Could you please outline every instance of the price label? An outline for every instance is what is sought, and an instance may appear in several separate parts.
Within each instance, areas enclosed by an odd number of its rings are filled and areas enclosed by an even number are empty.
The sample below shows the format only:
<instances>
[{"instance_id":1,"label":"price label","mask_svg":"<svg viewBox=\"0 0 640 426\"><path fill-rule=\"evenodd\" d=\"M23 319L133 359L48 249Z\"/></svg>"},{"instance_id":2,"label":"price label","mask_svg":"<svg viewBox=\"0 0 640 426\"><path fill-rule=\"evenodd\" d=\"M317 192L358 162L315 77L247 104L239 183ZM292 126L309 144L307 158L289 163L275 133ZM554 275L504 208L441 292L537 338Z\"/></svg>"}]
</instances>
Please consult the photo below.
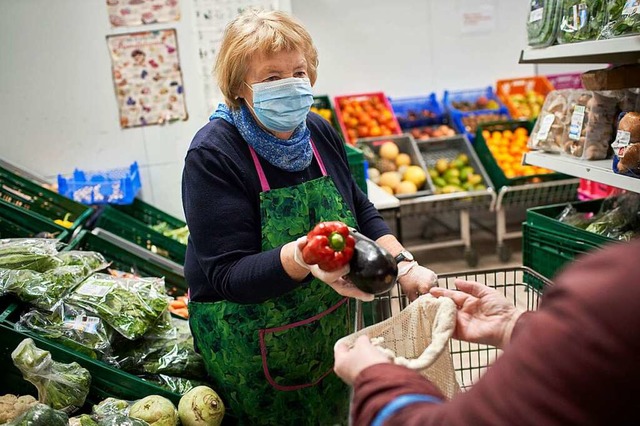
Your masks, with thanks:
<instances>
[{"instance_id":1,"label":"price label","mask_svg":"<svg viewBox=\"0 0 640 426\"><path fill-rule=\"evenodd\" d=\"M634 15L638 13L640 13L640 0L627 0L624 7L622 12L622 16L627 16Z\"/></svg>"},{"instance_id":2,"label":"price label","mask_svg":"<svg viewBox=\"0 0 640 426\"><path fill-rule=\"evenodd\" d=\"M616 157L623 158L626 151L630 143L631 137L631 133L627 131L618 130L615 141L613 142L612 147L614 150Z\"/></svg>"},{"instance_id":3,"label":"price label","mask_svg":"<svg viewBox=\"0 0 640 426\"><path fill-rule=\"evenodd\" d=\"M70 317L65 319L63 323L64 327L68 329L79 331L91 334L97 334L97 327L100 321L98 317L79 315L75 317Z\"/></svg>"},{"instance_id":4,"label":"price label","mask_svg":"<svg viewBox=\"0 0 640 426\"><path fill-rule=\"evenodd\" d=\"M573 113L571 119L569 134L569 139L577 141L580 139L581 134L585 115L586 107L581 105L576 105Z\"/></svg>"},{"instance_id":5,"label":"price label","mask_svg":"<svg viewBox=\"0 0 640 426\"><path fill-rule=\"evenodd\" d=\"M529 17L529 22L531 23L536 22L542 20L544 11L544 6L540 8L531 10Z\"/></svg>"},{"instance_id":6,"label":"price label","mask_svg":"<svg viewBox=\"0 0 640 426\"><path fill-rule=\"evenodd\" d=\"M96 284L94 283L88 282L80 286L76 291L77 294L89 296L94 297L102 297L109 293L112 287L107 285Z\"/></svg>"},{"instance_id":7,"label":"price label","mask_svg":"<svg viewBox=\"0 0 640 426\"><path fill-rule=\"evenodd\" d=\"M555 114L546 113L542 119L540 127L537 135L535 139L539 142L547 139L549 135L549 132L555 120Z\"/></svg>"}]
</instances>

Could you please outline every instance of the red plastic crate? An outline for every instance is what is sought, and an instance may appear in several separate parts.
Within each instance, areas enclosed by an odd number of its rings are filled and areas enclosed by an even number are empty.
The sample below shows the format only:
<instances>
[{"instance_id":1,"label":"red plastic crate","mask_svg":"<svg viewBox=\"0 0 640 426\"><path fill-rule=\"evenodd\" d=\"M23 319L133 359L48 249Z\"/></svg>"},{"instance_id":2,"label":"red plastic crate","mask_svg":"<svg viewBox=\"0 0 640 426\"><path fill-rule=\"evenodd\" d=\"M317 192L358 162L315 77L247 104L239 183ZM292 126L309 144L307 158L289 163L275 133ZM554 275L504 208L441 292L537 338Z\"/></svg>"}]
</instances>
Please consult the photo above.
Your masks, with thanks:
<instances>
[{"instance_id":1,"label":"red plastic crate","mask_svg":"<svg viewBox=\"0 0 640 426\"><path fill-rule=\"evenodd\" d=\"M382 92L376 92L372 93L358 94L338 96L334 97L334 106L337 118L341 129L347 143L354 145L358 139L369 137L381 137L393 135L398 135L402 134L397 118L394 113L391 105L386 95ZM380 123L381 127L386 124L393 129L389 129L389 133L385 133L383 128L380 134L369 134L362 136L348 131L354 128L345 124L345 115L350 119L358 120L357 125L365 125L359 122L358 117L352 117L351 114L357 114L359 111L344 111L343 107L345 102L354 100L357 101L366 101L374 98L380 103L384 105L389 112L391 117L389 122L385 123Z\"/></svg>"},{"instance_id":2,"label":"red plastic crate","mask_svg":"<svg viewBox=\"0 0 640 426\"><path fill-rule=\"evenodd\" d=\"M580 179L578 190L578 198L583 201L604 198L615 194L621 191L617 188L605 184L584 179Z\"/></svg>"}]
</instances>

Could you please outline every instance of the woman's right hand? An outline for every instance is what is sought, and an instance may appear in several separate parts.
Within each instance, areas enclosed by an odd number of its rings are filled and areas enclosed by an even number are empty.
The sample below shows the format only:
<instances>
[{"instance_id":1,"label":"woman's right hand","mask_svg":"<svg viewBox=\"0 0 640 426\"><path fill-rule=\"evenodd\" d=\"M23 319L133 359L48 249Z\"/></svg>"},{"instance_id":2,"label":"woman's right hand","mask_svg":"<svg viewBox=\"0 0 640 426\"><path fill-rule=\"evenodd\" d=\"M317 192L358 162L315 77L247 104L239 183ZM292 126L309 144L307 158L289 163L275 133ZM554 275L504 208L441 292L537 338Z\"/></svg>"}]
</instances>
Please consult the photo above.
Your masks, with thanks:
<instances>
[{"instance_id":1,"label":"woman's right hand","mask_svg":"<svg viewBox=\"0 0 640 426\"><path fill-rule=\"evenodd\" d=\"M524 311L516 308L513 304L496 290L476 282L456 279L454 284L458 290L452 290L436 287L430 288L430 293L436 297L449 297L455 302L457 309L456 329L453 337L459 340L470 342L491 345L502 349L509 342L513 328L519 317Z\"/></svg>"},{"instance_id":2,"label":"woman's right hand","mask_svg":"<svg viewBox=\"0 0 640 426\"><path fill-rule=\"evenodd\" d=\"M303 261L302 250L307 243L307 237L304 236L295 241L294 260L299 266L308 270L314 277L319 279L330 286L339 294L346 297L350 297L359 299L363 301L373 301L374 295L366 293L360 290L352 283L343 277L349 273L350 269L348 264L338 270L331 272L324 271L316 265L310 265Z\"/></svg>"}]
</instances>

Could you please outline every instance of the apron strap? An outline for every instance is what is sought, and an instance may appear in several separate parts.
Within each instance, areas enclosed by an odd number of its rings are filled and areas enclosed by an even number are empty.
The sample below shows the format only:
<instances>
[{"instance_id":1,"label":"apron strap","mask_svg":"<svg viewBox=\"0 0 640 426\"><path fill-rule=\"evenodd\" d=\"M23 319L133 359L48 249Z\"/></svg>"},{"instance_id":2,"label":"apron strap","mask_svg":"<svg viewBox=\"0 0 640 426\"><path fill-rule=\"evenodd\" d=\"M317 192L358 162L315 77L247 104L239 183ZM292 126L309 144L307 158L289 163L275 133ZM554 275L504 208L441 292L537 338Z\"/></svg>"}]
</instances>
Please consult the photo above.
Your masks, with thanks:
<instances>
[{"instance_id":1,"label":"apron strap","mask_svg":"<svg viewBox=\"0 0 640 426\"><path fill-rule=\"evenodd\" d=\"M255 168L258 174L261 186L263 192L269 191L270 187L267 179L263 169L259 161L257 154L253 148L249 144L249 148ZM321 170L322 176L327 176L326 168L318 151L312 139L310 141L315 158L318 163Z\"/></svg>"}]
</instances>

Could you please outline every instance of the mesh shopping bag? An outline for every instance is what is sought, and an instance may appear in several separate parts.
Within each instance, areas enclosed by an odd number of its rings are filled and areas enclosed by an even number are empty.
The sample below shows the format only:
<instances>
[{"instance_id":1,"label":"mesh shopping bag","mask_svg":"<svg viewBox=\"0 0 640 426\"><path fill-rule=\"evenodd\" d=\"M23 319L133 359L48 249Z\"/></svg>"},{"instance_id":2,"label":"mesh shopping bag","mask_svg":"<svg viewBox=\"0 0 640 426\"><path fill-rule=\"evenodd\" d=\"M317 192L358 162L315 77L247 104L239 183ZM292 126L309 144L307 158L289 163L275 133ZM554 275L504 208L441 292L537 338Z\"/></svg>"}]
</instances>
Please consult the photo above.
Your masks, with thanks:
<instances>
[{"instance_id":1,"label":"mesh shopping bag","mask_svg":"<svg viewBox=\"0 0 640 426\"><path fill-rule=\"evenodd\" d=\"M391 357L394 363L418 371L440 389L447 398L451 398L459 389L455 376L454 366L449 350L449 341L455 329L456 317L456 307L452 299L444 297L436 298L430 295L423 295L407 306L404 310L388 319L358 331L339 340L349 346L353 346L357 338L362 335L367 335L378 348Z\"/></svg>"}]
</instances>

